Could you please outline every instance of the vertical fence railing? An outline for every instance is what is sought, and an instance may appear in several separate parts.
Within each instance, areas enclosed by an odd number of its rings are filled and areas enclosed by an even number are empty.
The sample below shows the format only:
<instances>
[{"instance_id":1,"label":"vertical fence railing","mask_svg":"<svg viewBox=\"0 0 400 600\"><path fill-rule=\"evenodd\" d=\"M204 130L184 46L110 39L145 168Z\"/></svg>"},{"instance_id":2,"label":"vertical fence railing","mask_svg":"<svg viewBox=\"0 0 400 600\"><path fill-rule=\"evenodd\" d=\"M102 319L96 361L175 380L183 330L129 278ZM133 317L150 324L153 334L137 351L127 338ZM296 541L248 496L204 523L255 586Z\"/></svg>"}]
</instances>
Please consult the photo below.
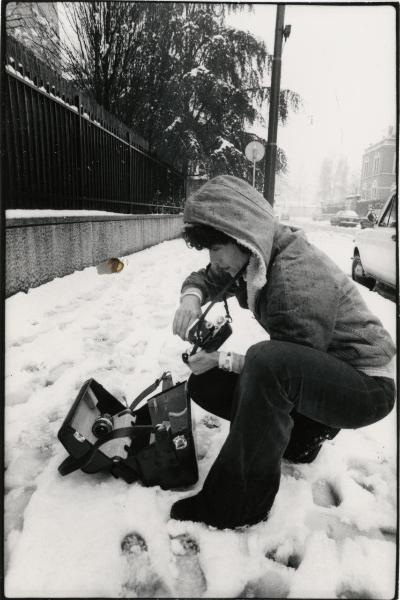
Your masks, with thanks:
<instances>
[{"instance_id":1,"label":"vertical fence railing","mask_svg":"<svg viewBox=\"0 0 400 600\"><path fill-rule=\"evenodd\" d=\"M148 152L148 144L139 136L49 68L13 38L7 38L5 62L5 108L4 112L6 149L4 164L5 168L6 208L96 209L134 214L143 213L178 212L182 209L185 193L184 175Z\"/></svg>"}]
</instances>

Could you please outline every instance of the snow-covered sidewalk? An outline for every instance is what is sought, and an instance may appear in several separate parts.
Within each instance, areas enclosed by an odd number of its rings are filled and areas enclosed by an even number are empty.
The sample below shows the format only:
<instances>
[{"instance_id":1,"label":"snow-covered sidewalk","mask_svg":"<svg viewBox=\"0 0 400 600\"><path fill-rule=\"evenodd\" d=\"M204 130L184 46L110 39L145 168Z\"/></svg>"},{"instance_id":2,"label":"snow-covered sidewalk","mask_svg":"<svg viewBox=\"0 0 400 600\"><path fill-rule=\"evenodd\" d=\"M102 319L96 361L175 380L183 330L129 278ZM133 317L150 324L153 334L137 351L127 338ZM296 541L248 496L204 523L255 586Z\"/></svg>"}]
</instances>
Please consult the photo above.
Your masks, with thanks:
<instances>
[{"instance_id":1,"label":"snow-covered sidewalk","mask_svg":"<svg viewBox=\"0 0 400 600\"><path fill-rule=\"evenodd\" d=\"M161 244L128 257L128 264L120 274L99 276L92 267L6 300L6 497L6 596L11 597L202 597L392 598L394 593L396 552L396 411L376 425L359 430L342 431L333 441L327 442L314 464L296 466L284 463L280 489L269 521L240 531L218 531L200 524L181 524L169 520L170 505L176 500L199 489L228 432L228 423L212 419L195 405L193 415L200 473L199 484L187 492L174 492L132 484L102 474L90 475L79 472L61 478L56 468L67 455L57 439L58 429L83 382L92 376L121 401L130 401L167 368L178 381L190 375L180 356L188 345L170 333L182 280L191 270L205 266L208 253L189 250L181 239ZM225 346L244 354L249 345L267 337L253 317L230 300L234 333ZM313 230L308 238L332 256L346 272L350 273L351 235ZM395 304L363 288L359 288L371 308L395 337ZM132 531L145 543L129 556L121 550L121 540ZM222 305L213 309L214 314L224 314ZM190 550L181 535L190 535Z\"/></svg>"}]
</instances>

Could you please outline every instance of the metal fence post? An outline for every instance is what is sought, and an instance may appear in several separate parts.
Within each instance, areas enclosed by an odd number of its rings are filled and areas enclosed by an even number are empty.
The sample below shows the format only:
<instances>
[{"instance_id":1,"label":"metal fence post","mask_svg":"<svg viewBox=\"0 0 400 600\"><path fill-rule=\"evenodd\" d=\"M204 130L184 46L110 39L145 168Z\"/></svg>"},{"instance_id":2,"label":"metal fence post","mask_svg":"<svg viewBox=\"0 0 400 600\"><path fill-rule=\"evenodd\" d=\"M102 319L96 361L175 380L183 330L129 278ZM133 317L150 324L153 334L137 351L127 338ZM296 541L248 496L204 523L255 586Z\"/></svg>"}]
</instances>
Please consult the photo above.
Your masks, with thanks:
<instances>
[{"instance_id":1,"label":"metal fence post","mask_svg":"<svg viewBox=\"0 0 400 600\"><path fill-rule=\"evenodd\" d=\"M148 142L128 128L67 81L63 79L18 42L7 38L6 89L6 115L5 128L7 148L7 169L6 188L7 208L31 208L33 201L35 208L93 208L141 214L162 211L175 212L174 199L181 200L185 184L183 175L150 151ZM129 161L128 168L122 163L126 156ZM22 78L27 68L29 78ZM14 71L22 69L21 76Z\"/></svg>"},{"instance_id":2,"label":"metal fence post","mask_svg":"<svg viewBox=\"0 0 400 600\"><path fill-rule=\"evenodd\" d=\"M83 159L82 136L82 126L81 103L81 95L78 93L75 97L75 102L78 109L78 116L77 141L76 145L77 153L77 164L78 184L77 186L78 194L82 199L84 195L83 176Z\"/></svg>"}]
</instances>

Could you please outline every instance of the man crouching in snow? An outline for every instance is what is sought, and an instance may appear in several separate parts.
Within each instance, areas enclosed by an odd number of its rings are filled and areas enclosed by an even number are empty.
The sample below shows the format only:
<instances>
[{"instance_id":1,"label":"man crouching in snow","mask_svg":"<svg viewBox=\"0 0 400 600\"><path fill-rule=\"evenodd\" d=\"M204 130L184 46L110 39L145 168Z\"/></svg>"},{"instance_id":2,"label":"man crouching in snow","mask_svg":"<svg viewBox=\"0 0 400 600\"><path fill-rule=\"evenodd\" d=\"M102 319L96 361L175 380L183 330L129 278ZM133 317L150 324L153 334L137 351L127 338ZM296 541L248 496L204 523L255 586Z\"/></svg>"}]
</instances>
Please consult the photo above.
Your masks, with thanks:
<instances>
[{"instance_id":1,"label":"man crouching in snow","mask_svg":"<svg viewBox=\"0 0 400 600\"><path fill-rule=\"evenodd\" d=\"M180 305L174 317L173 332L185 339L188 327L201 315L201 305L206 303L248 262L243 277L234 285L228 296L236 296L241 307L250 309L257 320L269 334L271 340L252 345L244 356L231 353L200 351L188 359L192 372L188 384L190 397L204 409L230 421L230 432L199 493L176 502L171 509L171 518L201 522L221 528L231 528L259 522L267 517L279 487L281 459L302 463L314 461L324 440L331 439L343 428L357 428L372 424L386 416L394 406L395 388L390 363L395 353L395 345L379 320L370 312L352 281L322 252L307 241L302 230L277 223L269 203L249 184L233 176L219 176L209 181L187 200L184 213L184 236L190 247L209 250L210 263L206 268L191 274L183 283Z\"/></svg>"}]
</instances>

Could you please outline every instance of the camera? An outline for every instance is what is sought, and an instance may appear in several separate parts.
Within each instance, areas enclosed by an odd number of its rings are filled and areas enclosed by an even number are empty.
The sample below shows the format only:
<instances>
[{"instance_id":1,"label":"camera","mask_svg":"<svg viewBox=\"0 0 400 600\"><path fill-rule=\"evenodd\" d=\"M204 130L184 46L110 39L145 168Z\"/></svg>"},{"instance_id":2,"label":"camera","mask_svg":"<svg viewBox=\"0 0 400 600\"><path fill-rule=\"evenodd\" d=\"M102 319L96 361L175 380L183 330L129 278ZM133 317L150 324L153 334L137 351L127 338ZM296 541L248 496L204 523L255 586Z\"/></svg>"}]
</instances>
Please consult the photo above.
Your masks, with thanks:
<instances>
[{"instance_id":1,"label":"camera","mask_svg":"<svg viewBox=\"0 0 400 600\"><path fill-rule=\"evenodd\" d=\"M223 317L219 317L214 324L203 319L200 319L194 323L188 330L186 338L196 347L199 347L207 352L212 352L218 349L232 333L232 328L230 324L230 319Z\"/></svg>"},{"instance_id":2,"label":"camera","mask_svg":"<svg viewBox=\"0 0 400 600\"><path fill-rule=\"evenodd\" d=\"M94 421L92 427L92 433L98 438L102 438L113 430L114 424L114 420L112 415L106 413L98 416Z\"/></svg>"}]
</instances>

